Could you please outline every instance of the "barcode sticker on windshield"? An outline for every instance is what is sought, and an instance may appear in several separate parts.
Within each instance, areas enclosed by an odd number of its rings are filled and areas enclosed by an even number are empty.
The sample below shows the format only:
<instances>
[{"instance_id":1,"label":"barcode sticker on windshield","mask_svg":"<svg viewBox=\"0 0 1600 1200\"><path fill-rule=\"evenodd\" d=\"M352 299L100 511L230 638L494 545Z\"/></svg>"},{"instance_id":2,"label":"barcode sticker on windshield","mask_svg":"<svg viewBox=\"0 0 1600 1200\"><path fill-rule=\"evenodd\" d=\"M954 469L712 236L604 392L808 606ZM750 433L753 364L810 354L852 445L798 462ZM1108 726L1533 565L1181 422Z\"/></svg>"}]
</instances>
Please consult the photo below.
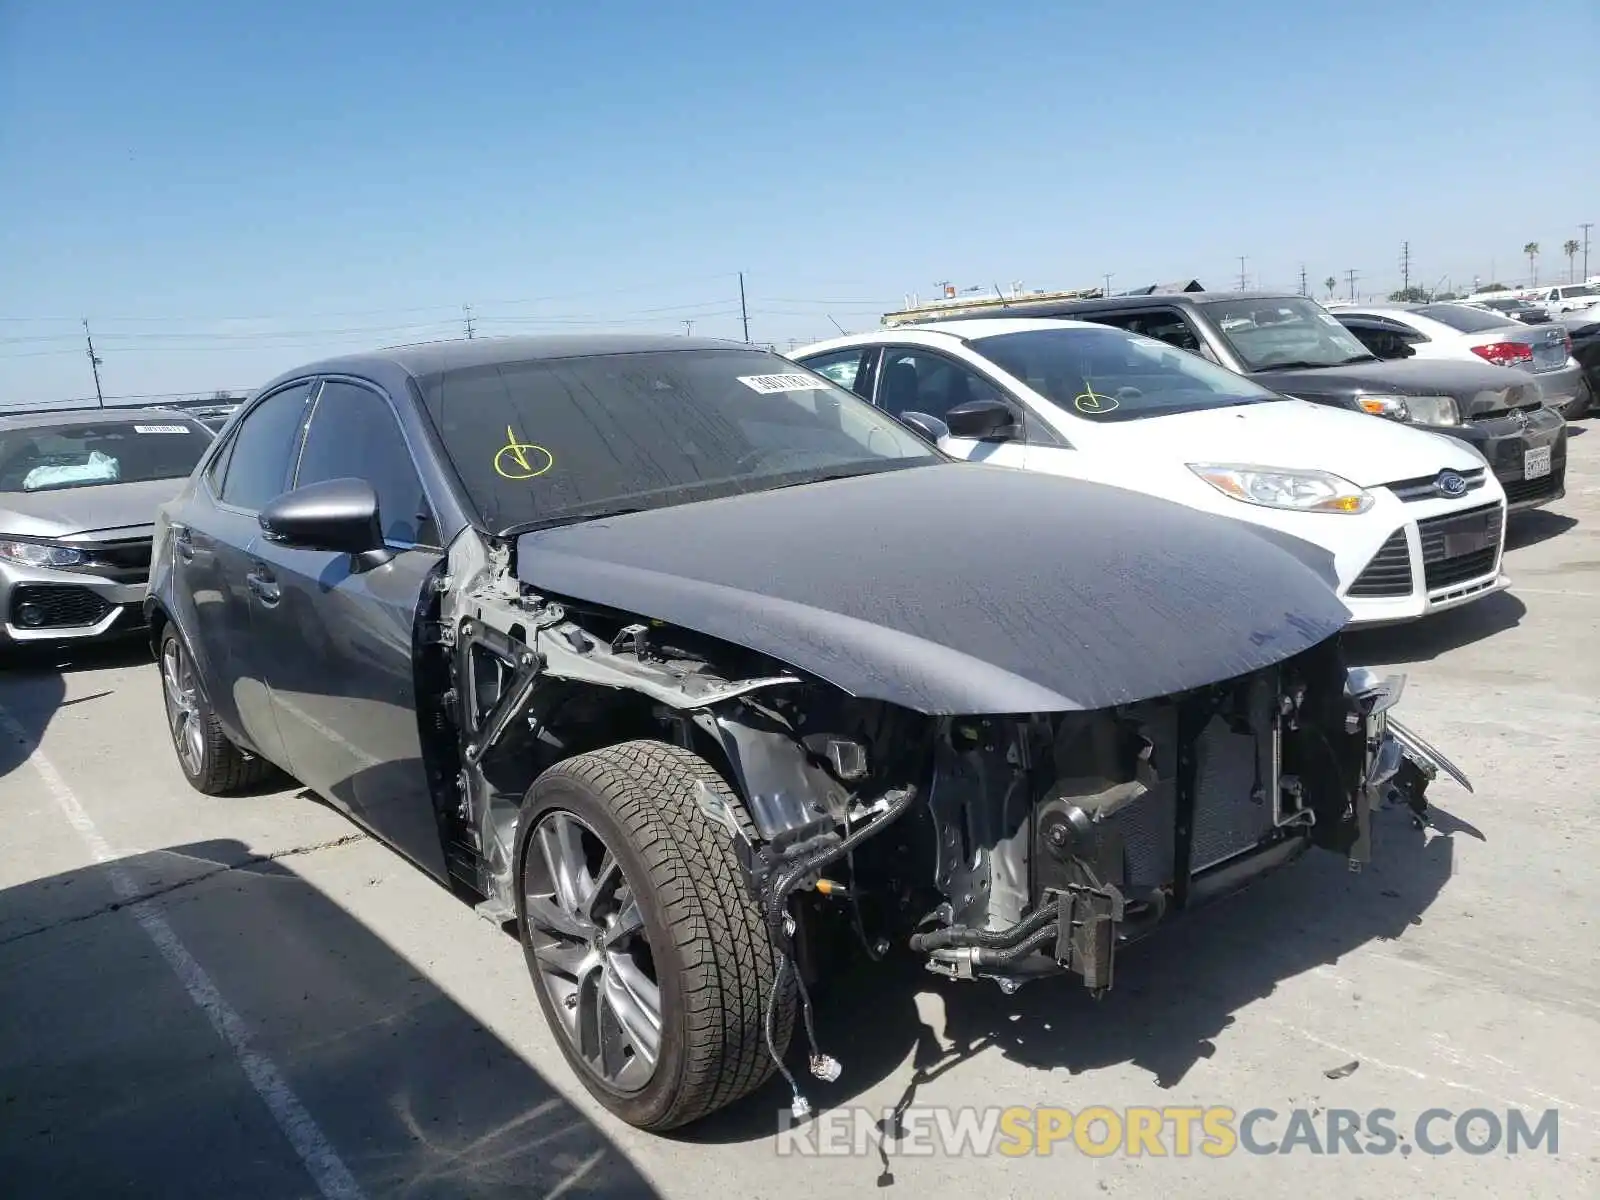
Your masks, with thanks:
<instances>
[{"instance_id":1,"label":"barcode sticker on windshield","mask_svg":"<svg viewBox=\"0 0 1600 1200\"><path fill-rule=\"evenodd\" d=\"M135 424L135 432L142 434L185 434L191 431L188 427L180 424L148 425Z\"/></svg>"},{"instance_id":2,"label":"barcode sticker on windshield","mask_svg":"<svg viewBox=\"0 0 1600 1200\"><path fill-rule=\"evenodd\" d=\"M822 389L828 386L823 380L809 375L793 373L735 377L744 385L759 393L772 393Z\"/></svg>"}]
</instances>

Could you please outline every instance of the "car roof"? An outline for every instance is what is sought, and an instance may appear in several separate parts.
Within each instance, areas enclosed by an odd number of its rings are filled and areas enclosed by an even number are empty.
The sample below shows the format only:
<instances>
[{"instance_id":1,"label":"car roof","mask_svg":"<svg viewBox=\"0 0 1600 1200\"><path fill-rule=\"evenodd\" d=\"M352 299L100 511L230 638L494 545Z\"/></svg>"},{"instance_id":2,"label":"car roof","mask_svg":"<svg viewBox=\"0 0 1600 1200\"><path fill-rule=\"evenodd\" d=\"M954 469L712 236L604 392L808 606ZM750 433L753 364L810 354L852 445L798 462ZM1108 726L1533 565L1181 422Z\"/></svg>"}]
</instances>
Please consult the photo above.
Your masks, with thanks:
<instances>
[{"instance_id":1,"label":"car roof","mask_svg":"<svg viewBox=\"0 0 1600 1200\"><path fill-rule=\"evenodd\" d=\"M656 334L603 333L597 334L526 335L445 340L398 346L328 358L295 369L293 375L339 374L366 375L380 369L397 367L416 378L453 370L533 361L652 352L711 350L737 350L766 353L762 348L727 340Z\"/></svg>"},{"instance_id":2,"label":"car roof","mask_svg":"<svg viewBox=\"0 0 1600 1200\"><path fill-rule=\"evenodd\" d=\"M1105 331L1107 327L1090 321L1053 317L972 317L899 324L833 338L799 347L789 353L810 355L858 346L880 344L897 340L909 334L935 334L963 341L1002 335L1043 330L1051 331L1066 328Z\"/></svg>"},{"instance_id":3,"label":"car roof","mask_svg":"<svg viewBox=\"0 0 1600 1200\"><path fill-rule=\"evenodd\" d=\"M109 420L144 420L170 422L180 419L186 423L204 427L198 419L186 411L172 408L130 407L73 408L34 410L23 412L0 412L0 431L13 431L47 427L99 424Z\"/></svg>"}]
</instances>

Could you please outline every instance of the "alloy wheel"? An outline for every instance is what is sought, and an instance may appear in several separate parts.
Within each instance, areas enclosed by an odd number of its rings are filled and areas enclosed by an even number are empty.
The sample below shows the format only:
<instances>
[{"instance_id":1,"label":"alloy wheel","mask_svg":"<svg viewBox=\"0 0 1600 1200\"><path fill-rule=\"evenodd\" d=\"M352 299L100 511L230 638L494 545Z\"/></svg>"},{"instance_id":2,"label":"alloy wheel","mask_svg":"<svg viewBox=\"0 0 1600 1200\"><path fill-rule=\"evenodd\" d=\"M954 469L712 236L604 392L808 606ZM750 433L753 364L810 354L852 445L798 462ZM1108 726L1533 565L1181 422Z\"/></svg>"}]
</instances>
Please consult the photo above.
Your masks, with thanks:
<instances>
[{"instance_id":1,"label":"alloy wheel","mask_svg":"<svg viewBox=\"0 0 1600 1200\"><path fill-rule=\"evenodd\" d=\"M556 1012L561 1032L594 1074L610 1088L624 1093L642 1090L654 1073L661 1049L661 997L653 957L637 899L615 855L600 834L570 811L552 810L540 816L529 838L522 874L530 943L540 982Z\"/></svg>"},{"instance_id":2,"label":"alloy wheel","mask_svg":"<svg viewBox=\"0 0 1600 1200\"><path fill-rule=\"evenodd\" d=\"M192 775L199 775L202 771L204 735L192 662L177 638L169 638L162 648L161 671L166 712L175 750L187 771Z\"/></svg>"}]
</instances>

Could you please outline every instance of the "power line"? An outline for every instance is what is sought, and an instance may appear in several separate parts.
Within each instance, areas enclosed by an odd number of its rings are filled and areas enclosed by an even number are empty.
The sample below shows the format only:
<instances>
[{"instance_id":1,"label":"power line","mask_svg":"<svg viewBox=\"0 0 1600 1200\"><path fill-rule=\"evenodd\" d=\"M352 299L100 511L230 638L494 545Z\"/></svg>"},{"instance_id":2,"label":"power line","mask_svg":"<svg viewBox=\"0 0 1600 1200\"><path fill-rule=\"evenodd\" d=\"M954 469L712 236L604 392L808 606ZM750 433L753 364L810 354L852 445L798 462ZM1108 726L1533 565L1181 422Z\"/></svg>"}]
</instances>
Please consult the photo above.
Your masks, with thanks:
<instances>
[{"instance_id":1,"label":"power line","mask_svg":"<svg viewBox=\"0 0 1600 1200\"><path fill-rule=\"evenodd\" d=\"M1410 260L1409 241L1404 241L1402 245L1400 264L1402 273L1402 284L1403 290L1409 291Z\"/></svg>"},{"instance_id":2,"label":"power line","mask_svg":"<svg viewBox=\"0 0 1600 1200\"><path fill-rule=\"evenodd\" d=\"M468 340L474 339L475 333L473 321L472 308L471 304L463 304L465 336Z\"/></svg>"},{"instance_id":3,"label":"power line","mask_svg":"<svg viewBox=\"0 0 1600 1200\"><path fill-rule=\"evenodd\" d=\"M1247 283L1246 266L1247 259L1246 256L1239 256L1240 271L1239 276L1239 286L1238 290L1245 291Z\"/></svg>"},{"instance_id":4,"label":"power line","mask_svg":"<svg viewBox=\"0 0 1600 1200\"><path fill-rule=\"evenodd\" d=\"M98 407L104 408L104 400L98 368L102 360L96 356L87 318L83 318L82 322L85 333L87 348L86 352L93 372Z\"/></svg>"}]
</instances>

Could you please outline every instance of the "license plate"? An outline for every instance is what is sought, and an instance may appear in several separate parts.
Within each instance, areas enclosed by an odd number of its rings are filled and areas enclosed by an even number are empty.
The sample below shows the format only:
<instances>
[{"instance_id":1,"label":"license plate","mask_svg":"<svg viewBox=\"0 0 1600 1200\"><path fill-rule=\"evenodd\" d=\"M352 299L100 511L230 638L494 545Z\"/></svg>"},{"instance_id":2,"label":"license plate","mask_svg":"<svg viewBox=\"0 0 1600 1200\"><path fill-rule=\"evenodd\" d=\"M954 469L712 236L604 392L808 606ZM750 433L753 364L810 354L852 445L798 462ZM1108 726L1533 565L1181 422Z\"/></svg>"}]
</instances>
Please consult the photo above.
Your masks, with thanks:
<instances>
[{"instance_id":1,"label":"license plate","mask_svg":"<svg viewBox=\"0 0 1600 1200\"><path fill-rule=\"evenodd\" d=\"M1471 554L1494 545L1497 539L1498 523L1496 512L1482 515L1476 514L1450 522L1444 529L1444 556L1449 559Z\"/></svg>"},{"instance_id":2,"label":"license plate","mask_svg":"<svg viewBox=\"0 0 1600 1200\"><path fill-rule=\"evenodd\" d=\"M1531 480L1550 475L1552 468L1551 458L1552 448L1548 446L1524 451L1524 478Z\"/></svg>"},{"instance_id":3,"label":"license plate","mask_svg":"<svg viewBox=\"0 0 1600 1200\"><path fill-rule=\"evenodd\" d=\"M1536 370L1546 370L1557 369L1565 365L1567 355L1563 344L1534 347L1534 365Z\"/></svg>"}]
</instances>

